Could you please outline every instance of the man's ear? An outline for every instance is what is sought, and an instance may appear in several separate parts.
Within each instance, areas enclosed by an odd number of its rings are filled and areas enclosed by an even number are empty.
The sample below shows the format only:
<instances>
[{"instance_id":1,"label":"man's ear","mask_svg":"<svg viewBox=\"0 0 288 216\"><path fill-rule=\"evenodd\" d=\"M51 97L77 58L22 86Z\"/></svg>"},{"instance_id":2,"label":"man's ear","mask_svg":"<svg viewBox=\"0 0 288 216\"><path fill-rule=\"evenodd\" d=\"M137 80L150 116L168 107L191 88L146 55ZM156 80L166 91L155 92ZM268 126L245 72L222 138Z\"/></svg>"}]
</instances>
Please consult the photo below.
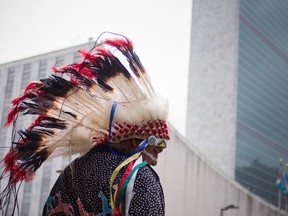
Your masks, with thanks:
<instances>
[{"instance_id":1,"label":"man's ear","mask_svg":"<svg viewBox=\"0 0 288 216\"><path fill-rule=\"evenodd\" d=\"M132 148L137 148L142 141L142 140L134 138L131 139L131 145L134 147Z\"/></svg>"},{"instance_id":2,"label":"man's ear","mask_svg":"<svg viewBox=\"0 0 288 216\"><path fill-rule=\"evenodd\" d=\"M134 148L138 147L137 146L137 140L134 138L132 138L131 141L131 146Z\"/></svg>"}]
</instances>

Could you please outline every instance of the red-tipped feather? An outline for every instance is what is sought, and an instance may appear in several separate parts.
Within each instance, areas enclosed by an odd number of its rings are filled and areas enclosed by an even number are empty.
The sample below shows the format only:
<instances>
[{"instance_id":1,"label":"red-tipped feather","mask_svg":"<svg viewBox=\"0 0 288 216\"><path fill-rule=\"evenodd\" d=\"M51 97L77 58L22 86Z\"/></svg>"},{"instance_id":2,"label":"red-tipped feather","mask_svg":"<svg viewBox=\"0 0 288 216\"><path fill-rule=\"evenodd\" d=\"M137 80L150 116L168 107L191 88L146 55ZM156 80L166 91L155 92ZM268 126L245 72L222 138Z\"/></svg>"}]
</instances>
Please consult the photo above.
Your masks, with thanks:
<instances>
[{"instance_id":1,"label":"red-tipped feather","mask_svg":"<svg viewBox=\"0 0 288 216\"><path fill-rule=\"evenodd\" d=\"M16 159L16 154L14 154L12 149L11 148L7 154L6 154L4 158L5 168L5 172L8 172L12 170L14 163Z\"/></svg>"},{"instance_id":2,"label":"red-tipped feather","mask_svg":"<svg viewBox=\"0 0 288 216\"><path fill-rule=\"evenodd\" d=\"M64 73L72 67L70 65L66 66L68 65L61 65L63 66L56 68L58 67L53 66L52 69L55 73Z\"/></svg>"},{"instance_id":3,"label":"red-tipped feather","mask_svg":"<svg viewBox=\"0 0 288 216\"><path fill-rule=\"evenodd\" d=\"M26 95L24 95L13 99L11 102L11 104L15 105L15 106L21 101L26 98Z\"/></svg>"},{"instance_id":4,"label":"red-tipped feather","mask_svg":"<svg viewBox=\"0 0 288 216\"><path fill-rule=\"evenodd\" d=\"M19 111L18 106L13 106L10 110L7 116L7 119L3 126L6 127L10 125L13 121L16 115Z\"/></svg>"},{"instance_id":5,"label":"red-tipped feather","mask_svg":"<svg viewBox=\"0 0 288 216\"><path fill-rule=\"evenodd\" d=\"M87 51L85 50L79 50L77 51L85 61L86 60L87 60L93 63L95 63L95 56Z\"/></svg>"},{"instance_id":6,"label":"red-tipped feather","mask_svg":"<svg viewBox=\"0 0 288 216\"><path fill-rule=\"evenodd\" d=\"M127 49L130 51L134 50L133 49L133 44L131 40L127 38L125 39L127 40L119 39L108 39L103 42L108 45L113 46L120 50Z\"/></svg>"},{"instance_id":7,"label":"red-tipped feather","mask_svg":"<svg viewBox=\"0 0 288 216\"><path fill-rule=\"evenodd\" d=\"M21 172L15 163L16 159L17 159L17 155L12 151L14 150L10 150L6 155L4 158L5 168L5 172L10 172L11 174L11 179L12 183L16 183L22 180L26 179L26 172L25 170L21 170Z\"/></svg>"},{"instance_id":8,"label":"red-tipped feather","mask_svg":"<svg viewBox=\"0 0 288 216\"><path fill-rule=\"evenodd\" d=\"M87 69L82 62L80 63L74 63L70 65L70 68L74 69L74 70L83 75L85 74L85 70L84 72L81 71L85 68ZM87 72L87 76L84 77L91 76L92 76L91 72L89 72L91 71Z\"/></svg>"},{"instance_id":9,"label":"red-tipped feather","mask_svg":"<svg viewBox=\"0 0 288 216\"><path fill-rule=\"evenodd\" d=\"M18 104L22 101L27 98L35 98L35 97L43 95L43 92L39 90L40 91L36 91L35 89L35 91L31 89L30 89L26 91L25 89L25 94L12 100L11 103L12 104L14 105L12 106L18 106Z\"/></svg>"},{"instance_id":10,"label":"red-tipped feather","mask_svg":"<svg viewBox=\"0 0 288 216\"><path fill-rule=\"evenodd\" d=\"M19 170L19 169L15 164L12 168L11 172L10 170L11 174L11 178L12 176L11 182L14 183L18 183L16 182L22 181L28 179L27 176L27 171L25 170ZM31 181L31 179L29 176L29 180Z\"/></svg>"},{"instance_id":11,"label":"red-tipped feather","mask_svg":"<svg viewBox=\"0 0 288 216\"><path fill-rule=\"evenodd\" d=\"M70 65L72 66L71 67L77 71L79 71L79 69L80 69L82 64L80 63L74 63Z\"/></svg>"},{"instance_id":12,"label":"red-tipped feather","mask_svg":"<svg viewBox=\"0 0 288 216\"><path fill-rule=\"evenodd\" d=\"M29 130L31 130L36 126L43 120L44 116L40 115L32 122L32 123L28 129Z\"/></svg>"},{"instance_id":13,"label":"red-tipped feather","mask_svg":"<svg viewBox=\"0 0 288 216\"><path fill-rule=\"evenodd\" d=\"M102 47L96 47L95 49L97 53L97 55L100 55L108 57L114 57L112 53L108 50Z\"/></svg>"},{"instance_id":14,"label":"red-tipped feather","mask_svg":"<svg viewBox=\"0 0 288 216\"><path fill-rule=\"evenodd\" d=\"M72 78L71 77L70 82L78 86L79 85L81 84L76 80L77 79Z\"/></svg>"},{"instance_id":15,"label":"red-tipped feather","mask_svg":"<svg viewBox=\"0 0 288 216\"><path fill-rule=\"evenodd\" d=\"M59 73L64 73L68 72L69 73L70 69L71 70L77 71L80 74L86 78L91 80L92 78L93 80L94 76L91 72L87 67L84 67L82 63L76 63L69 65L60 67L60 68L53 67L54 72ZM79 83L75 78L73 74L68 74L70 76L70 81L75 84L78 85L79 85Z\"/></svg>"},{"instance_id":16,"label":"red-tipped feather","mask_svg":"<svg viewBox=\"0 0 288 216\"><path fill-rule=\"evenodd\" d=\"M33 81L29 83L24 90L24 94L31 90L36 90L38 87L39 82L37 81Z\"/></svg>"},{"instance_id":17,"label":"red-tipped feather","mask_svg":"<svg viewBox=\"0 0 288 216\"><path fill-rule=\"evenodd\" d=\"M88 68L84 67L82 68L78 71L82 76L83 76L91 80L92 78L93 80L94 76Z\"/></svg>"},{"instance_id":18,"label":"red-tipped feather","mask_svg":"<svg viewBox=\"0 0 288 216\"><path fill-rule=\"evenodd\" d=\"M64 71L60 70L60 68L58 68L54 66L53 65L52 70L56 73L62 73Z\"/></svg>"}]
</instances>

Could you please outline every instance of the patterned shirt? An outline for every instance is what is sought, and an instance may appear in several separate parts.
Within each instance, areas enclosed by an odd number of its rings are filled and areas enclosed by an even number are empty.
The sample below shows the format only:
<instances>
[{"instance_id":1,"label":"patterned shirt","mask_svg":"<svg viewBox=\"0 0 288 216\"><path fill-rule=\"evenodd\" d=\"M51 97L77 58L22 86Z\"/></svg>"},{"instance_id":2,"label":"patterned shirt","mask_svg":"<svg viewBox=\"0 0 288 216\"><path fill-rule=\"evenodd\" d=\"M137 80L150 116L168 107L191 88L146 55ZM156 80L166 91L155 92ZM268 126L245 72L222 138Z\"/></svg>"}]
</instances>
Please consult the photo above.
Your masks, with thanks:
<instances>
[{"instance_id":1,"label":"patterned shirt","mask_svg":"<svg viewBox=\"0 0 288 216\"><path fill-rule=\"evenodd\" d=\"M98 145L83 156L78 158L65 168L54 185L46 202L43 211L43 215L54 216L69 215L73 216L80 215L88 215L107 216L111 215L110 202L110 182L111 176L116 167L128 157L117 156L110 152L109 148L104 145ZM165 215L164 211L165 207L163 191L158 175L148 164L138 170L133 188L132 197L129 209L129 216L160 216ZM116 184L119 183L125 169L124 167L119 173L115 181Z\"/></svg>"}]
</instances>

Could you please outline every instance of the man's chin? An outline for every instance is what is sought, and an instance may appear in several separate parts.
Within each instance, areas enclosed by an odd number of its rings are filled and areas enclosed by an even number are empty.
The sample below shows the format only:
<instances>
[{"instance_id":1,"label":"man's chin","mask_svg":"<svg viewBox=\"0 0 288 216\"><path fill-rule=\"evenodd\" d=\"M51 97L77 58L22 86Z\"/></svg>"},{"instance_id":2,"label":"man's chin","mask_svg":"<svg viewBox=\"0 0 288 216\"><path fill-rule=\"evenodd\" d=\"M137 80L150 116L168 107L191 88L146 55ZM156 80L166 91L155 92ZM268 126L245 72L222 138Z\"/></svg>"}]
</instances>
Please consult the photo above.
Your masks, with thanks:
<instances>
[{"instance_id":1,"label":"man's chin","mask_svg":"<svg viewBox=\"0 0 288 216\"><path fill-rule=\"evenodd\" d=\"M146 161L148 162L147 163L152 166L156 166L157 164L157 155L156 157L154 156L150 153L144 150L143 153L144 154L146 154L144 155L150 159Z\"/></svg>"}]
</instances>

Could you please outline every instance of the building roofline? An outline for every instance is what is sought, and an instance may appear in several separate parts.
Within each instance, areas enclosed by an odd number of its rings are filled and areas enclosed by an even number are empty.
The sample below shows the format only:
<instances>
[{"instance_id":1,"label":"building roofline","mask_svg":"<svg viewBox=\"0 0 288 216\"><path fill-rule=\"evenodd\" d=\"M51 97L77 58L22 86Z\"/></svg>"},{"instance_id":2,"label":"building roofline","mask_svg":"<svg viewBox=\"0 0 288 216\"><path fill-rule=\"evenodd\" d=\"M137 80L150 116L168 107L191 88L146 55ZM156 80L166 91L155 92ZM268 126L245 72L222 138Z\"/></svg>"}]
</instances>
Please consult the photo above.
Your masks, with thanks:
<instances>
[{"instance_id":1,"label":"building roofline","mask_svg":"<svg viewBox=\"0 0 288 216\"><path fill-rule=\"evenodd\" d=\"M45 52L38 54L37 54L30 56L14 60L3 63L0 63L0 67L5 65L10 64L16 63L18 62L27 60L32 58L39 57L51 54L58 52L59 52L75 48L83 46L87 46L91 43L95 44L94 43L94 41L90 42L88 42L76 45L55 50L50 50L52 51Z\"/></svg>"}]
</instances>

